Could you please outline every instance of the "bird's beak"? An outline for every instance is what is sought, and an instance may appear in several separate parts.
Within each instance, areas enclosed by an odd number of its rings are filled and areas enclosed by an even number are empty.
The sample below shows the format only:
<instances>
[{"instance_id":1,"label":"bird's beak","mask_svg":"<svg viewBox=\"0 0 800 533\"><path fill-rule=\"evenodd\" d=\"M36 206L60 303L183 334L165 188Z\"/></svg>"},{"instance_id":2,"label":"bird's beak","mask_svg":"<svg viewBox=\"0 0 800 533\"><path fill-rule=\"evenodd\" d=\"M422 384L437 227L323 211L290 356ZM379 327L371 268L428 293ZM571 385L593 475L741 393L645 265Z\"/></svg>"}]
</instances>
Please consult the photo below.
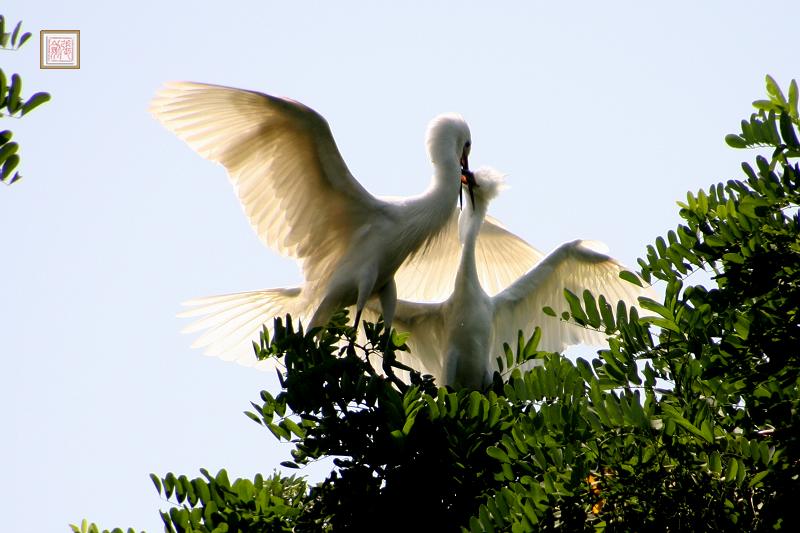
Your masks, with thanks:
<instances>
[{"instance_id":1,"label":"bird's beak","mask_svg":"<svg viewBox=\"0 0 800 533\"><path fill-rule=\"evenodd\" d=\"M475 180L474 173L469 170L468 160L468 156L466 152L463 152L461 159L461 183L467 185L473 209L475 206L473 189L479 186L478 185ZM462 203L462 191L460 191L459 201L461 206Z\"/></svg>"}]
</instances>

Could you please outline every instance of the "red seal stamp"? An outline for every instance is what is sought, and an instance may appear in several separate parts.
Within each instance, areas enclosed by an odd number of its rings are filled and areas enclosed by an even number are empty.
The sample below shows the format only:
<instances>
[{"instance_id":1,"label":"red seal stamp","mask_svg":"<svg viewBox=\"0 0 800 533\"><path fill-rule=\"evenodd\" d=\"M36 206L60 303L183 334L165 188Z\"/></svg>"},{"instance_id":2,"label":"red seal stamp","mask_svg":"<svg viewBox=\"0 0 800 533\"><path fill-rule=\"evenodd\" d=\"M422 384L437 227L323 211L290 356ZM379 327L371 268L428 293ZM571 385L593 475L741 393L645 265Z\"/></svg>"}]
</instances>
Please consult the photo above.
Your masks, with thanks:
<instances>
[{"instance_id":1,"label":"red seal stamp","mask_svg":"<svg viewBox=\"0 0 800 533\"><path fill-rule=\"evenodd\" d=\"M42 30L40 33L40 69L80 69L80 30Z\"/></svg>"}]
</instances>

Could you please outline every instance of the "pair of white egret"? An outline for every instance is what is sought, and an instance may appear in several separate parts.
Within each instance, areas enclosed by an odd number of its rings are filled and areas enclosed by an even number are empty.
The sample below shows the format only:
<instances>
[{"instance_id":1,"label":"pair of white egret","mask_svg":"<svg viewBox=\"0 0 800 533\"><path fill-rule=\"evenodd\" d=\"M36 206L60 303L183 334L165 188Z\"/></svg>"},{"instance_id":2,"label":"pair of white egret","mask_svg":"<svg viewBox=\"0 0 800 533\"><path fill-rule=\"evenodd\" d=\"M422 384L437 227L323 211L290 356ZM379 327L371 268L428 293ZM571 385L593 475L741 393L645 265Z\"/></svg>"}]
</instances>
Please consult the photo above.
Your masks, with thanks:
<instances>
[{"instance_id":1,"label":"pair of white egret","mask_svg":"<svg viewBox=\"0 0 800 533\"><path fill-rule=\"evenodd\" d=\"M206 331L192 346L206 348L206 353L245 364L255 364L251 341L257 338L262 325L288 313L312 327L324 325L338 308L356 306L356 326L363 311L372 319L381 311L387 326L410 332L411 355L421 370L434 374L440 384L478 389L490 381L496 357L503 353L503 342L515 343L519 329L529 334L536 325L543 329L539 349L556 351L577 343L601 344L603 335L544 315L542 307L564 310L563 288L579 293L585 289L634 306L643 289L619 278L622 266L584 241L567 242L546 257L486 215L488 204L502 186L502 176L490 169L469 171L470 131L462 117L450 113L435 118L428 127L426 145L435 172L430 187L421 195L400 199L383 199L373 196L354 179L340 155L325 118L299 102L251 91L197 83L168 83L156 94L150 109L155 117L202 156L225 167L250 223L265 244L300 261L305 282L301 287L262 290L197 299L183 316L202 316L186 331ZM471 195L460 215L456 203L463 184Z\"/></svg>"}]
</instances>

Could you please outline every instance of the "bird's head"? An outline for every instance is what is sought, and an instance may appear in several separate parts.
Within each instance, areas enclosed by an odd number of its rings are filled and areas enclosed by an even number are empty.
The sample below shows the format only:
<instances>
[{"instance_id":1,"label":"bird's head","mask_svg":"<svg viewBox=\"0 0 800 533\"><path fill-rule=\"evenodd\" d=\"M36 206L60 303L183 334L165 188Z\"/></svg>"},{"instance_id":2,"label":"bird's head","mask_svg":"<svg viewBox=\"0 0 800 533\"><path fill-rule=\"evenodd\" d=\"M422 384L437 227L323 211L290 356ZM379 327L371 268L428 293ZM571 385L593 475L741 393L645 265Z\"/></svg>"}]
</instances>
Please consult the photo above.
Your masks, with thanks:
<instances>
[{"instance_id":1,"label":"bird's head","mask_svg":"<svg viewBox=\"0 0 800 533\"><path fill-rule=\"evenodd\" d=\"M470 189L473 196L473 206L476 210L481 209L485 210L489 202L498 195L500 191L506 188L505 175L495 169L488 167L482 167L471 173L473 177L473 183L470 185L466 176L462 176L462 187Z\"/></svg>"},{"instance_id":2,"label":"bird's head","mask_svg":"<svg viewBox=\"0 0 800 533\"><path fill-rule=\"evenodd\" d=\"M454 162L458 162L462 179L469 183L474 184L474 179L469 167L468 159L471 148L471 135L468 125L460 115L453 113L441 114L431 121L428 127L426 138L426 143L430 159L434 165L447 164Z\"/></svg>"}]
</instances>

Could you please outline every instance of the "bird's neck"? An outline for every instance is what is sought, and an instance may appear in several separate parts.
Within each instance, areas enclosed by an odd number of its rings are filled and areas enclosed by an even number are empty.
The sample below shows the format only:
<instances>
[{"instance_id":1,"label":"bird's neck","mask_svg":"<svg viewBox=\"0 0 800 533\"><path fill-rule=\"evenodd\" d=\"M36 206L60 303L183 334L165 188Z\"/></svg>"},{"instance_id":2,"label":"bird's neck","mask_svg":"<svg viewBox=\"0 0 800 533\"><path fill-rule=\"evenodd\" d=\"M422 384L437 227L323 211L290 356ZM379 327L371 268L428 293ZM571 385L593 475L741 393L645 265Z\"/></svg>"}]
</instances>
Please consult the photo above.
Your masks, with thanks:
<instances>
[{"instance_id":1,"label":"bird's neck","mask_svg":"<svg viewBox=\"0 0 800 533\"><path fill-rule=\"evenodd\" d=\"M398 239L396 245L402 247L398 252L403 258L408 254L424 254L428 246L435 241L447 224L456 205L460 181L460 165L456 164L449 167L444 165L436 165L434 177L428 189L418 196L409 198L403 201L403 212L398 222L403 231Z\"/></svg>"},{"instance_id":2,"label":"bird's neck","mask_svg":"<svg viewBox=\"0 0 800 533\"><path fill-rule=\"evenodd\" d=\"M460 262L456 280L456 286L480 287L479 283L475 258L476 243L479 232L486 214L486 205L477 200L474 209L468 194L465 194L464 206L459 217L459 237L462 245Z\"/></svg>"},{"instance_id":3,"label":"bird's neck","mask_svg":"<svg viewBox=\"0 0 800 533\"><path fill-rule=\"evenodd\" d=\"M430 227L441 228L450 217L455 206L461 185L460 180L461 171L459 162L455 161L436 165L434 174L430 186L423 194L409 200L410 212L419 214L411 219L425 221L423 225L426 229Z\"/></svg>"},{"instance_id":4,"label":"bird's neck","mask_svg":"<svg viewBox=\"0 0 800 533\"><path fill-rule=\"evenodd\" d=\"M435 162L434 173L430 187L431 194L448 196L454 198L458 192L461 186L461 164L454 158L449 158L436 163Z\"/></svg>"}]
</instances>

